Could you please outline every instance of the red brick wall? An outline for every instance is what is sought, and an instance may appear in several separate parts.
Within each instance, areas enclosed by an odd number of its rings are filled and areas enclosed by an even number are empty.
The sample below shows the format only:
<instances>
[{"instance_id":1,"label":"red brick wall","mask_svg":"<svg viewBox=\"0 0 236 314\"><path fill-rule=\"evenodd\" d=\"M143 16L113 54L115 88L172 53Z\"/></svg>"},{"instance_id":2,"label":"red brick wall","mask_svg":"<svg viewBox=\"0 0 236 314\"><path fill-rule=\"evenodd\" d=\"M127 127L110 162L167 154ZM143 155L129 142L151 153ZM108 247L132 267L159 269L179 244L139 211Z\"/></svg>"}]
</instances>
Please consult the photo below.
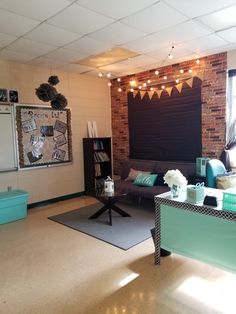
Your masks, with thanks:
<instances>
[{"instance_id":1,"label":"red brick wall","mask_svg":"<svg viewBox=\"0 0 236 314\"><path fill-rule=\"evenodd\" d=\"M186 74L191 67L192 71L192 75L200 77L202 80L202 135L202 156L214 157L218 158L224 146L225 128L226 96L226 80L227 56L226 52L205 57L201 59L198 65L195 60L186 61L182 63L159 68L159 77L166 75L169 77L175 77L179 70L184 69ZM153 81L157 81L157 77L154 70L147 71L130 76L122 77L120 83L113 79L111 90L112 124L113 150L114 171L115 175L120 173L120 166L124 160L129 159L129 140L128 117L127 89L129 86L129 81L133 79L139 82L146 82L149 78ZM122 92L117 91L120 86L122 88Z\"/></svg>"}]
</instances>

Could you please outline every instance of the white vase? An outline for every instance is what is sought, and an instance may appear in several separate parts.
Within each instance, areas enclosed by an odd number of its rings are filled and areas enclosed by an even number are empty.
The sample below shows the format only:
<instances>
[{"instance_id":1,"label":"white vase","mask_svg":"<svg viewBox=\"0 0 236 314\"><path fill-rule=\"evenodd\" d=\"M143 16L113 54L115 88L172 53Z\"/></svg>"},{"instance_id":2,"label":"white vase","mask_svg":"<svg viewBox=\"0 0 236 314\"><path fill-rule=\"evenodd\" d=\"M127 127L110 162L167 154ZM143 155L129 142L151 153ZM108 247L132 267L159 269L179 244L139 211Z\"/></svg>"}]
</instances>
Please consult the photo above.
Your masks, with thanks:
<instances>
[{"instance_id":1,"label":"white vase","mask_svg":"<svg viewBox=\"0 0 236 314\"><path fill-rule=\"evenodd\" d=\"M177 198L179 195L179 187L180 186L176 185L173 184L170 191L171 191L171 198Z\"/></svg>"}]
</instances>

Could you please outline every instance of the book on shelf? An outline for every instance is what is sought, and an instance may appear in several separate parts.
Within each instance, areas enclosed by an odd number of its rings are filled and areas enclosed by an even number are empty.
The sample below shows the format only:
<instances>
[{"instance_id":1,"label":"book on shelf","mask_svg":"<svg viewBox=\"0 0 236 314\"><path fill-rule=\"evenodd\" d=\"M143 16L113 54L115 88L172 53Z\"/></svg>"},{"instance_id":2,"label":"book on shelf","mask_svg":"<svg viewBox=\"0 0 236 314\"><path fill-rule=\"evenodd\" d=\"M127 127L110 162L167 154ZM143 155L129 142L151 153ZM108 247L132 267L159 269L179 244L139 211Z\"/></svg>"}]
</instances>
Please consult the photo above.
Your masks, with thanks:
<instances>
[{"instance_id":1,"label":"book on shelf","mask_svg":"<svg viewBox=\"0 0 236 314\"><path fill-rule=\"evenodd\" d=\"M97 177L101 176L101 168L99 163L98 163L94 165L95 171L95 177Z\"/></svg>"},{"instance_id":2,"label":"book on shelf","mask_svg":"<svg viewBox=\"0 0 236 314\"><path fill-rule=\"evenodd\" d=\"M102 162L109 161L110 159L108 155L105 151L101 152L94 152L94 161L97 162Z\"/></svg>"},{"instance_id":3,"label":"book on shelf","mask_svg":"<svg viewBox=\"0 0 236 314\"><path fill-rule=\"evenodd\" d=\"M103 142L99 140L94 140L93 145L94 150L103 150L104 148Z\"/></svg>"}]
</instances>

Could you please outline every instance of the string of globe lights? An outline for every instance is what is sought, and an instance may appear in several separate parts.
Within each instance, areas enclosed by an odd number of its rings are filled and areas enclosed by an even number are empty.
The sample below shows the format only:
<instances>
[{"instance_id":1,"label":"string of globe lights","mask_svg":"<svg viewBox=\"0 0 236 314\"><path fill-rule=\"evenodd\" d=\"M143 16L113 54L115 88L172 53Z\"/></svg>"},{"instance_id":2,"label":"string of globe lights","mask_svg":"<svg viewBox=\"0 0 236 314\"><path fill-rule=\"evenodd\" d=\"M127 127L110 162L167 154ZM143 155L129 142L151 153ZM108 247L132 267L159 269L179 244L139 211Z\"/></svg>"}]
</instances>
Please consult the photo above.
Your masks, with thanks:
<instances>
[{"instance_id":1,"label":"string of globe lights","mask_svg":"<svg viewBox=\"0 0 236 314\"><path fill-rule=\"evenodd\" d=\"M135 79L131 79L129 82L129 86L125 87L125 92L145 91L152 91L150 92L159 91L168 90L167 84L173 85L171 89L178 84L187 80L191 79L197 73L194 73L192 68L185 69L181 68L178 71L171 75L171 78L168 78L168 76L162 73L161 68L164 67L167 60L172 60L173 56L174 46L172 46L168 54L163 60L158 68L160 70L154 70L149 72L154 72L156 79L148 79L144 82L139 82ZM113 75L109 73L105 74L100 72L98 77L105 77L109 79L108 86L111 87L112 85L111 81ZM118 86L118 92L124 91L124 87ZM114 79L119 83L123 80L119 77L115 78ZM200 65L200 59L195 60L196 65ZM138 74L134 74L135 77Z\"/></svg>"}]
</instances>

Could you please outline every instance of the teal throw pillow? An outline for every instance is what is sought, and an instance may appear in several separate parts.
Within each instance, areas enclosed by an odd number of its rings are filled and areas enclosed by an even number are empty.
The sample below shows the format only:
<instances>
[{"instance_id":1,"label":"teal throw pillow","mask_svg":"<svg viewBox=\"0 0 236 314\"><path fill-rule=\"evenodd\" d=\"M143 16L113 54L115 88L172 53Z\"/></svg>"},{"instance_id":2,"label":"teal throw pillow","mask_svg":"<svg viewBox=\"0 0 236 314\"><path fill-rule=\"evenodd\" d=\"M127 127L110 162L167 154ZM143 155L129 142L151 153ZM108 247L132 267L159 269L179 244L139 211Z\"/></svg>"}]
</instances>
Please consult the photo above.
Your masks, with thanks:
<instances>
[{"instance_id":1,"label":"teal throw pillow","mask_svg":"<svg viewBox=\"0 0 236 314\"><path fill-rule=\"evenodd\" d=\"M138 186L151 187L153 186L155 181L157 177L157 174L148 174L150 175L143 174L139 174L136 178L133 184Z\"/></svg>"}]
</instances>

